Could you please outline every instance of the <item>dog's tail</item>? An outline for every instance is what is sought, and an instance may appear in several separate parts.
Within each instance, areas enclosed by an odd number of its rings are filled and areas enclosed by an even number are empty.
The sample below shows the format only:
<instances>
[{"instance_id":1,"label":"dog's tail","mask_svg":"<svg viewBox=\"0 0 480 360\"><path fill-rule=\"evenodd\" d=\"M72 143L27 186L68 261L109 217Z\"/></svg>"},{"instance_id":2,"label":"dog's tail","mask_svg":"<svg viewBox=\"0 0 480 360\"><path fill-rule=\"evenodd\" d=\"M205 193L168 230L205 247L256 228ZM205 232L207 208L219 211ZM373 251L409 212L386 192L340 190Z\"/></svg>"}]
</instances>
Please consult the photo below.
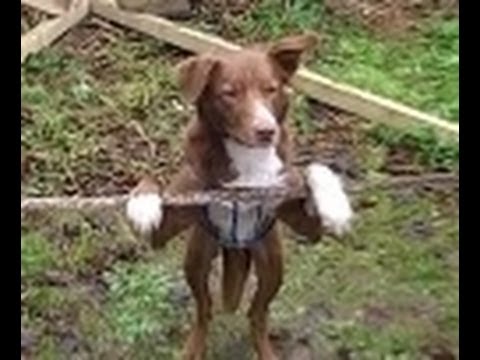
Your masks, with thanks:
<instances>
[{"instance_id":1,"label":"dog's tail","mask_svg":"<svg viewBox=\"0 0 480 360\"><path fill-rule=\"evenodd\" d=\"M223 265L222 288L222 295L223 309L227 312L234 312L239 306L242 296L245 284L248 277L251 264L251 255L248 250L230 249L222 249Z\"/></svg>"}]
</instances>

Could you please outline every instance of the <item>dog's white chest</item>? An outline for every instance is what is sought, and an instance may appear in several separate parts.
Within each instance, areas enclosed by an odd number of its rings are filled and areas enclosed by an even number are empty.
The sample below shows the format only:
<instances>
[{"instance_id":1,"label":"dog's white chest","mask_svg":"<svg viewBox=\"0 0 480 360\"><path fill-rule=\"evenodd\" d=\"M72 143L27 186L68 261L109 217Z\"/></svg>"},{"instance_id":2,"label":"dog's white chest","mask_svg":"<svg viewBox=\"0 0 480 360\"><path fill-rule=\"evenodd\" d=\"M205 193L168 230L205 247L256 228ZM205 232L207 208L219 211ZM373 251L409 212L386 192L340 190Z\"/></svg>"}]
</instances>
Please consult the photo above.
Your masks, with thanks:
<instances>
[{"instance_id":1,"label":"dog's white chest","mask_svg":"<svg viewBox=\"0 0 480 360\"><path fill-rule=\"evenodd\" d=\"M284 167L284 165L277 153L275 147L257 148L250 148L239 144L234 141L226 140L225 144L227 152L231 159L232 165L238 174L237 178L226 185L230 186L247 187L268 187L281 185L282 178L281 173Z\"/></svg>"}]
</instances>

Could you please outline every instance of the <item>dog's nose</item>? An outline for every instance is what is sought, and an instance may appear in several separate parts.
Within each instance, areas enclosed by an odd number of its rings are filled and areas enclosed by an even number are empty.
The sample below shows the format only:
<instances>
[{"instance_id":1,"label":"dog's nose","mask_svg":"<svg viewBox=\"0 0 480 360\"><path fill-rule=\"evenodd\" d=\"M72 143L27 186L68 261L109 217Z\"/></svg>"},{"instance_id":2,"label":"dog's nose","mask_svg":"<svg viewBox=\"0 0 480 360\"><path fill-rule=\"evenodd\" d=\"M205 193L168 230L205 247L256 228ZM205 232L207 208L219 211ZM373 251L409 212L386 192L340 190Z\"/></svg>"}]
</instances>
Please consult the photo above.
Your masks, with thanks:
<instances>
[{"instance_id":1,"label":"dog's nose","mask_svg":"<svg viewBox=\"0 0 480 360\"><path fill-rule=\"evenodd\" d=\"M256 132L256 136L258 141L266 143L272 142L273 138L275 134L275 129L269 128L263 128L261 129L257 129Z\"/></svg>"}]
</instances>

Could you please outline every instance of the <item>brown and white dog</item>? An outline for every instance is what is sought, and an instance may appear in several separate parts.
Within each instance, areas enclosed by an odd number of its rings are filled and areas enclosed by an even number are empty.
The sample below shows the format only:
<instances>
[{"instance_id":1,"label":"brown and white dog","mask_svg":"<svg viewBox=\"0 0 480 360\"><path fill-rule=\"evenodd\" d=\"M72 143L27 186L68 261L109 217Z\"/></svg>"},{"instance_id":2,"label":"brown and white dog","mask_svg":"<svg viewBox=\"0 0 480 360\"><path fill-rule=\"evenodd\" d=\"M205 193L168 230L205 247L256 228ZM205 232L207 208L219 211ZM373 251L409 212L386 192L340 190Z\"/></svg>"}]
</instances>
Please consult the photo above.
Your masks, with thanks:
<instances>
[{"instance_id":1,"label":"brown and white dog","mask_svg":"<svg viewBox=\"0 0 480 360\"><path fill-rule=\"evenodd\" d=\"M204 208L170 207L162 206L161 190L155 181L145 177L133 190L127 206L127 215L135 229L143 236L148 238L154 248L163 247L167 241L188 228L192 228L184 264L185 276L196 303L196 314L184 351L184 359L203 359L212 303L208 286L208 278L212 261L220 251L223 259L222 296L224 308L233 312L240 303L244 285L252 264L257 278L257 288L248 312L253 343L259 359L266 360L277 359L268 336L267 321L269 305L281 286L283 269L282 246L277 230L276 221L281 220L298 233L315 242L325 230L341 236L348 229L352 218L352 210L339 178L328 168L320 164L311 164L303 175L291 166L291 145L286 123L288 106L287 85L299 65L302 53L316 45L315 37L307 34L285 38L269 46L248 48L226 55L204 54L184 60L178 67L180 88L183 94L196 107L196 115L191 121L187 130L185 148L185 164L166 191L172 194L226 187L270 187L306 183L311 195L308 200L290 200L273 209L264 204L213 204Z\"/></svg>"}]
</instances>

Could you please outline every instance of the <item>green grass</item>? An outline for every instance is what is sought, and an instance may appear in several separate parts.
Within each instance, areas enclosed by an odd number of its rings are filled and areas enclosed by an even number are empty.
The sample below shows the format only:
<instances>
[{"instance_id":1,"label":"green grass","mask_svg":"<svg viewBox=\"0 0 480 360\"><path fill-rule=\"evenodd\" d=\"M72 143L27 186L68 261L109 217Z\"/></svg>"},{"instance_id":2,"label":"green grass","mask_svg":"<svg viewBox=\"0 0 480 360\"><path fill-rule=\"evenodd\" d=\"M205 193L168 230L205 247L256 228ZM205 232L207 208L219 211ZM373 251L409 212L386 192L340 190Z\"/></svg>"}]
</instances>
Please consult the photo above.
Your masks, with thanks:
<instances>
[{"instance_id":1,"label":"green grass","mask_svg":"<svg viewBox=\"0 0 480 360\"><path fill-rule=\"evenodd\" d=\"M240 38L265 40L278 38L287 34L308 30L320 33L323 41L310 65L312 69L332 78L402 102L430 113L458 122L459 110L459 24L457 18L443 18L427 19L418 24L417 28L406 36L397 39L380 36L356 24L335 18L326 11L322 1L302 0L296 1L285 11L276 0L264 0L259 6L246 16L238 19L235 25L239 28Z\"/></svg>"},{"instance_id":2,"label":"green grass","mask_svg":"<svg viewBox=\"0 0 480 360\"><path fill-rule=\"evenodd\" d=\"M450 227L459 230L456 218L449 221L438 215L438 208L428 200L415 197L407 202L385 194L377 193L379 203L373 208L362 212L353 234L344 245L329 240L314 247L299 248L291 245L288 261L289 270L281 295L273 305L278 326L290 323L309 306L321 303L332 312L332 317L318 321L319 325L312 341L325 342L330 346L347 346L360 359L409 359L418 358L419 349L434 338L458 342L458 327L452 326L458 319L458 279L452 274L459 269L447 263L447 256L458 247L456 233L450 232ZM432 225L431 234L425 237L409 235L405 232L411 222L420 220ZM385 313L383 320L369 322L367 310L372 307L380 309Z\"/></svg>"},{"instance_id":3,"label":"green grass","mask_svg":"<svg viewBox=\"0 0 480 360\"><path fill-rule=\"evenodd\" d=\"M183 110L179 107L180 97L176 90L169 61L158 57L164 48L133 40L129 42L111 43L104 48L110 59L110 66L97 74L93 65L75 58L57 48L47 50L34 57L30 57L22 68L22 104L32 114L31 119L22 120L22 154L33 160L28 185L23 188L25 192L32 195L52 195L67 187L69 192L95 193L101 185L92 183L91 177L103 177L108 181L103 174L109 172L118 174L119 181L127 183L134 181L134 174L146 170L145 164L147 160L153 161L157 169L167 171L160 153L152 159L152 146L158 152L167 145L171 151L179 151L179 144L174 139L184 122Z\"/></svg>"},{"instance_id":4,"label":"green grass","mask_svg":"<svg viewBox=\"0 0 480 360\"><path fill-rule=\"evenodd\" d=\"M459 74L458 19L452 20L439 20L434 23L426 25L414 35L405 40L391 40L379 39L359 29L352 29L346 28L333 34L326 46L325 55L315 62L313 68L334 78L370 91L402 102L441 117L457 121L459 114Z\"/></svg>"},{"instance_id":5,"label":"green grass","mask_svg":"<svg viewBox=\"0 0 480 360\"><path fill-rule=\"evenodd\" d=\"M33 277L46 269L53 268L57 265L59 255L59 251L45 238L41 235L36 233L28 233L24 236L22 236L21 245L21 273L22 277Z\"/></svg>"},{"instance_id":6,"label":"green grass","mask_svg":"<svg viewBox=\"0 0 480 360\"><path fill-rule=\"evenodd\" d=\"M128 343L133 343L147 336L156 335L159 342L166 341L161 336L166 337L170 328L175 327L178 321L178 310L171 305L169 296L173 290L173 282L171 269L166 269L160 264L117 264L111 272L104 274L110 290L106 306L108 315L112 320L112 324L120 338Z\"/></svg>"}]
</instances>

